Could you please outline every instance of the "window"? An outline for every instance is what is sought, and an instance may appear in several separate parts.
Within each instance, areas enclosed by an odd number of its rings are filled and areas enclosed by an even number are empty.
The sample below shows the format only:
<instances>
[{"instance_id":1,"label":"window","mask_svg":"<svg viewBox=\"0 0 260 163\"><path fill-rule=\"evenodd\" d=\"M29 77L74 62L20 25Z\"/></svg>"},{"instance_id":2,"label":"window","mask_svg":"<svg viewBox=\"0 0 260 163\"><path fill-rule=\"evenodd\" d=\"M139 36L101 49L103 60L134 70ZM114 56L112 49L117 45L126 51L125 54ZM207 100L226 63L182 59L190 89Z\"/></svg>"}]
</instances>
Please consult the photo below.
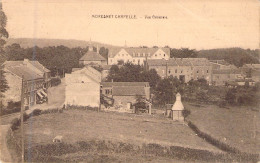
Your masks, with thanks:
<instances>
[{"instance_id":1,"label":"window","mask_svg":"<svg viewBox=\"0 0 260 163\"><path fill-rule=\"evenodd\" d=\"M140 56L143 57L143 56L142 52Z\"/></svg>"},{"instance_id":2,"label":"window","mask_svg":"<svg viewBox=\"0 0 260 163\"><path fill-rule=\"evenodd\" d=\"M209 73L209 70L207 70L207 73Z\"/></svg>"},{"instance_id":3,"label":"window","mask_svg":"<svg viewBox=\"0 0 260 163\"><path fill-rule=\"evenodd\" d=\"M157 57L157 54L155 54L155 57Z\"/></svg>"},{"instance_id":4,"label":"window","mask_svg":"<svg viewBox=\"0 0 260 163\"><path fill-rule=\"evenodd\" d=\"M197 70L197 73L199 73L199 70Z\"/></svg>"},{"instance_id":5,"label":"window","mask_svg":"<svg viewBox=\"0 0 260 163\"><path fill-rule=\"evenodd\" d=\"M170 74L171 72L169 69L168 73Z\"/></svg>"},{"instance_id":6,"label":"window","mask_svg":"<svg viewBox=\"0 0 260 163\"><path fill-rule=\"evenodd\" d=\"M181 74L183 72L181 69Z\"/></svg>"},{"instance_id":7,"label":"window","mask_svg":"<svg viewBox=\"0 0 260 163\"><path fill-rule=\"evenodd\" d=\"M164 58L166 56L164 53Z\"/></svg>"},{"instance_id":8,"label":"window","mask_svg":"<svg viewBox=\"0 0 260 163\"><path fill-rule=\"evenodd\" d=\"M175 69L175 73L177 73L177 69Z\"/></svg>"},{"instance_id":9,"label":"window","mask_svg":"<svg viewBox=\"0 0 260 163\"><path fill-rule=\"evenodd\" d=\"M105 94L110 94L110 90L108 89L106 89L105 92Z\"/></svg>"}]
</instances>

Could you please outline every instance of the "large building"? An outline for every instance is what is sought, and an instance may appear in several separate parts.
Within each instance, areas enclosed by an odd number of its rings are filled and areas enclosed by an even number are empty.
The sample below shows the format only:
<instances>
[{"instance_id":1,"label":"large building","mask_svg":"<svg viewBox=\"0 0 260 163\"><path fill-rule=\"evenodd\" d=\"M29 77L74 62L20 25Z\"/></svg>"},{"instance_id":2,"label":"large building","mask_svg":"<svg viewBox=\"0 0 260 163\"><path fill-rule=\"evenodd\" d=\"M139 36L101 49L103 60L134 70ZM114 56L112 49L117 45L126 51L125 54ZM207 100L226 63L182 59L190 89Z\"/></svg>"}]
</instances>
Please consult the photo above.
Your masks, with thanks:
<instances>
[{"instance_id":1,"label":"large building","mask_svg":"<svg viewBox=\"0 0 260 163\"><path fill-rule=\"evenodd\" d=\"M24 93L25 101L25 106L31 106L42 100L42 99L47 97L47 95L45 91L48 87L50 84L50 71L43 66L37 61L30 61L27 59L22 60L24 61L7 61L3 63L3 68L5 72L5 77L7 81L8 87L9 87L5 93L4 91L4 98L2 101L4 105L7 105L9 101L10 102L17 102L21 101L22 81L23 79L24 85L24 89L25 95Z\"/></svg>"},{"instance_id":2,"label":"large building","mask_svg":"<svg viewBox=\"0 0 260 163\"><path fill-rule=\"evenodd\" d=\"M231 82L235 83L240 80L243 79L243 75L242 77L241 72L240 70L236 68L237 69L223 69L213 70L212 75L212 84L218 86L223 86Z\"/></svg>"},{"instance_id":3,"label":"large building","mask_svg":"<svg viewBox=\"0 0 260 163\"><path fill-rule=\"evenodd\" d=\"M171 76L176 77L180 80L184 82L187 82L193 79L195 80L198 79L202 78L206 79L210 84L211 82L211 78L212 68L209 62L206 58L171 58L167 60L163 59L157 60L159 59L148 59L147 61L149 69L155 69L159 75L163 78Z\"/></svg>"},{"instance_id":4,"label":"large building","mask_svg":"<svg viewBox=\"0 0 260 163\"><path fill-rule=\"evenodd\" d=\"M124 63L130 62L130 63L139 65L143 65L147 59L163 59L168 60L170 57L170 48L112 48L110 49L109 50L108 59L108 63L109 65L118 64L120 61Z\"/></svg>"}]
</instances>

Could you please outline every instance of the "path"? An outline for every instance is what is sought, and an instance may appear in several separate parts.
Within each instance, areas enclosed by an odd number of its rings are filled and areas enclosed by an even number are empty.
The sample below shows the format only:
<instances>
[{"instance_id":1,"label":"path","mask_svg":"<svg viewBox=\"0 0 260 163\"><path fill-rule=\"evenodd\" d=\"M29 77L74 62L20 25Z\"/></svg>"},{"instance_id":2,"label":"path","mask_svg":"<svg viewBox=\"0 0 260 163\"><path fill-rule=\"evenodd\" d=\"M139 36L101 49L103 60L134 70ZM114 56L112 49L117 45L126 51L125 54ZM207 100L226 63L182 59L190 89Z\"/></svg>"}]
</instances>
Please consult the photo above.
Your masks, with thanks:
<instances>
[{"instance_id":1,"label":"path","mask_svg":"<svg viewBox=\"0 0 260 163\"><path fill-rule=\"evenodd\" d=\"M1 125L1 129L0 140L1 140L0 143L1 150L0 157L2 162L13 162L11 158L11 156L7 147L6 139L7 131L9 130L10 126L8 125Z\"/></svg>"}]
</instances>

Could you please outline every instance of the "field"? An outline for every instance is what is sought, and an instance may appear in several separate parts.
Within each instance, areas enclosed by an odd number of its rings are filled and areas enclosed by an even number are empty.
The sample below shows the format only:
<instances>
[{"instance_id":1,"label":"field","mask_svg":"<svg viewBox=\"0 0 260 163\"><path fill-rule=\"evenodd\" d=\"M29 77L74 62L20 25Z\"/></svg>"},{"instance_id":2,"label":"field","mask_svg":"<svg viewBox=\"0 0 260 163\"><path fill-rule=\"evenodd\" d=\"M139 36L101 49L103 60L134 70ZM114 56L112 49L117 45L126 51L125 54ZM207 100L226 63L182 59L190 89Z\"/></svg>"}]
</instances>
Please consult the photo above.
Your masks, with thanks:
<instances>
[{"instance_id":1,"label":"field","mask_svg":"<svg viewBox=\"0 0 260 163\"><path fill-rule=\"evenodd\" d=\"M259 124L259 111L253 110L249 107L230 107L229 109L225 108L219 108L218 106L212 105L197 106L197 105L186 104L186 107L192 112L188 117L189 121L190 120L202 131L221 141L226 143L233 147L237 148L241 151L251 153L259 153L260 145L259 146L260 139L259 135L260 131Z\"/></svg>"},{"instance_id":2,"label":"field","mask_svg":"<svg viewBox=\"0 0 260 163\"><path fill-rule=\"evenodd\" d=\"M81 141L85 142L96 141L102 141L116 143L130 144L136 147L146 144L158 144L165 147L173 146L210 151L213 153L221 153L221 151L197 136L193 132L188 126L169 120L159 116L139 115L132 114L112 113L98 112L86 110L66 110L62 113L45 114L30 118L25 124L25 137L27 138L25 141L27 148L31 148L42 145L53 144L52 139L58 135L63 135L63 142L67 144L76 144ZM20 137L20 130L15 130L15 136L19 142ZM69 157L69 155L63 155L59 157ZM152 161L160 158L155 158ZM129 156L130 159L134 158Z\"/></svg>"}]
</instances>

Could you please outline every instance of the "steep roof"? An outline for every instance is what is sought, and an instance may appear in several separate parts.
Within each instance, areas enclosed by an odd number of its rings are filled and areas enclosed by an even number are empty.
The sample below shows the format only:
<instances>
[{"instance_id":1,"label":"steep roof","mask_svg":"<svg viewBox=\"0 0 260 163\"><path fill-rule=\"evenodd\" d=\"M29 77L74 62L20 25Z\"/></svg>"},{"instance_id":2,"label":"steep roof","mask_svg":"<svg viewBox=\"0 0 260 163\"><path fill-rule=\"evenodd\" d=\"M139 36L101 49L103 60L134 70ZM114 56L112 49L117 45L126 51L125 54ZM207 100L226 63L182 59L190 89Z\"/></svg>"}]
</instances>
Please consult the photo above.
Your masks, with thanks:
<instances>
[{"instance_id":1,"label":"steep roof","mask_svg":"<svg viewBox=\"0 0 260 163\"><path fill-rule=\"evenodd\" d=\"M117 86L113 87L112 91L112 95L115 96L136 96L140 95L143 96L145 95L145 91L143 86L129 86L131 87L127 86Z\"/></svg>"},{"instance_id":2,"label":"steep roof","mask_svg":"<svg viewBox=\"0 0 260 163\"><path fill-rule=\"evenodd\" d=\"M73 69L75 70L71 73L74 74L79 74L86 75L92 79L93 80L97 82L100 82L101 80L101 73L92 67L90 66L86 66L82 68Z\"/></svg>"},{"instance_id":3,"label":"steep roof","mask_svg":"<svg viewBox=\"0 0 260 163\"><path fill-rule=\"evenodd\" d=\"M17 65L15 66L5 67L5 71L6 70L20 77L21 79L23 76L23 79L28 80L43 79L43 77L35 72L35 71L25 65Z\"/></svg>"},{"instance_id":4,"label":"steep roof","mask_svg":"<svg viewBox=\"0 0 260 163\"><path fill-rule=\"evenodd\" d=\"M153 54L158 50L160 49L163 50L170 58L170 48L144 48L135 47L131 48L113 48L109 49L109 57L113 57L122 49L124 49L129 55L134 56L134 54L139 54L137 53L143 54L143 53L152 55Z\"/></svg>"},{"instance_id":5,"label":"steep roof","mask_svg":"<svg viewBox=\"0 0 260 163\"><path fill-rule=\"evenodd\" d=\"M137 86L145 87L149 87L149 82L101 82L101 85L104 87L113 87L122 86L120 87L124 86L128 87Z\"/></svg>"},{"instance_id":6,"label":"steep roof","mask_svg":"<svg viewBox=\"0 0 260 163\"><path fill-rule=\"evenodd\" d=\"M80 61L106 61L106 59L96 52L92 51L88 51L87 53L80 58Z\"/></svg>"},{"instance_id":7,"label":"steep roof","mask_svg":"<svg viewBox=\"0 0 260 163\"><path fill-rule=\"evenodd\" d=\"M41 64L37 61L31 61L27 59L23 59L25 60L11 61L6 61L2 64L6 67L8 67L20 65L24 65L29 64L37 69L43 73L48 72L49 72L51 71L46 68Z\"/></svg>"}]
</instances>

